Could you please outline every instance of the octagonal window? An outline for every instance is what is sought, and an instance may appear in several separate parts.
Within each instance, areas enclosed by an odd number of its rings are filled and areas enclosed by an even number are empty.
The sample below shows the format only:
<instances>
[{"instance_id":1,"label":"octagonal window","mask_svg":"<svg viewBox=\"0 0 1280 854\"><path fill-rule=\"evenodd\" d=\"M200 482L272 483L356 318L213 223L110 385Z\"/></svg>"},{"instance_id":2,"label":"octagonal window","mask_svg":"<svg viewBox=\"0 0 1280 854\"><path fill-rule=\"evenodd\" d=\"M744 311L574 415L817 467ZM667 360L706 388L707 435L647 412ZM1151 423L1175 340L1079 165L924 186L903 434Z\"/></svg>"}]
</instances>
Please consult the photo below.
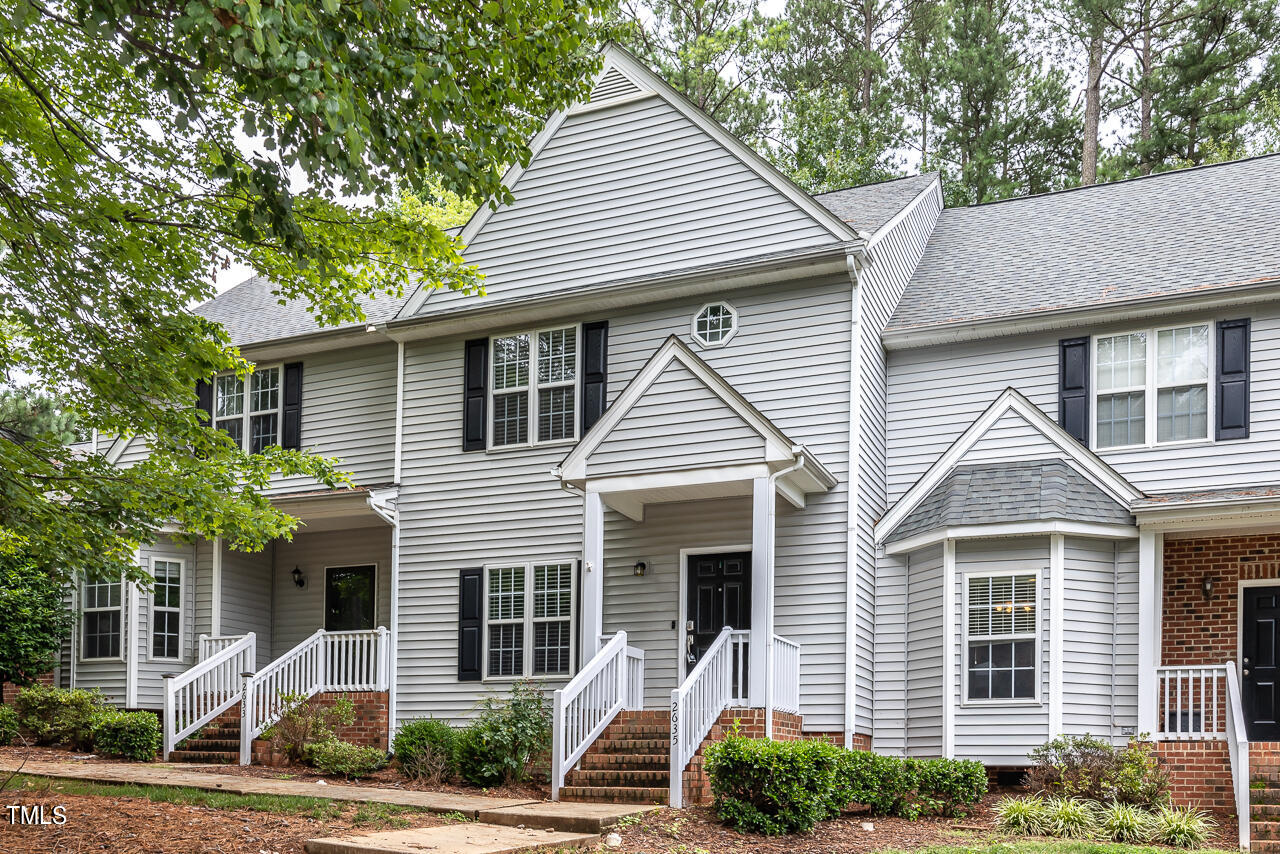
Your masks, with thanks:
<instances>
[{"instance_id":1,"label":"octagonal window","mask_svg":"<svg viewBox=\"0 0 1280 854\"><path fill-rule=\"evenodd\" d=\"M691 333L695 341L704 347L716 347L725 345L738 329L738 312L728 303L719 302L705 305L693 317Z\"/></svg>"}]
</instances>

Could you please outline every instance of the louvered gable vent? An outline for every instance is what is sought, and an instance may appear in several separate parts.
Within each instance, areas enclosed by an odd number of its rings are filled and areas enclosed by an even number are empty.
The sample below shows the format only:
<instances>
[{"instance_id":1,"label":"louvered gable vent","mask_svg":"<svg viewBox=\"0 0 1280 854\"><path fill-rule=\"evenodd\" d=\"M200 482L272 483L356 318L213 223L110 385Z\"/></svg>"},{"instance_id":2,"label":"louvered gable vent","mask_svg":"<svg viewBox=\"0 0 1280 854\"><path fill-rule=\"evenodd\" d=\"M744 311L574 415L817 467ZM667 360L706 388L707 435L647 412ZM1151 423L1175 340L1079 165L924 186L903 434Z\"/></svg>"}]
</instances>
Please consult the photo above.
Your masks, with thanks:
<instances>
[{"instance_id":1,"label":"louvered gable vent","mask_svg":"<svg viewBox=\"0 0 1280 854\"><path fill-rule=\"evenodd\" d=\"M610 68L597 83L590 96L589 103L595 105L630 96L638 93L642 90L616 68Z\"/></svg>"}]
</instances>

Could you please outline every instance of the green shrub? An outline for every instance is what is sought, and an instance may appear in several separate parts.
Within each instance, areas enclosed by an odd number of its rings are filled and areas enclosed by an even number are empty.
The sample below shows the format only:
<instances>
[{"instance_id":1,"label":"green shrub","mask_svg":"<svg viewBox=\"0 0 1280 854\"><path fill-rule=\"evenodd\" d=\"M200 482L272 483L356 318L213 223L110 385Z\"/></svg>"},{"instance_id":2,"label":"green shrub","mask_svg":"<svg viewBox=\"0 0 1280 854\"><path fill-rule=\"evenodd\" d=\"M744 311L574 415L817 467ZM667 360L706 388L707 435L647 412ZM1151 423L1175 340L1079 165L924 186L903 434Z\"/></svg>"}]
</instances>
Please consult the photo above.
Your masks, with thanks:
<instances>
[{"instance_id":1,"label":"green shrub","mask_svg":"<svg viewBox=\"0 0 1280 854\"><path fill-rule=\"evenodd\" d=\"M914 819L927 814L957 815L965 813L969 807L981 800L987 790L987 776L985 766L973 760L933 759L906 759L878 754L868 751L844 751L841 765L840 796L844 796L846 787L849 798L845 803L854 802L868 806L872 814L894 816Z\"/></svg>"},{"instance_id":2,"label":"green shrub","mask_svg":"<svg viewBox=\"0 0 1280 854\"><path fill-rule=\"evenodd\" d=\"M19 721L17 712L10 706L0 706L0 746L10 745L19 735Z\"/></svg>"},{"instance_id":3,"label":"green shrub","mask_svg":"<svg viewBox=\"0 0 1280 854\"><path fill-rule=\"evenodd\" d=\"M1048 835L1060 838L1073 839L1092 838L1097 828L1094 803L1083 799L1063 797L1051 799L1047 804Z\"/></svg>"},{"instance_id":4,"label":"green shrub","mask_svg":"<svg viewBox=\"0 0 1280 854\"><path fill-rule=\"evenodd\" d=\"M978 803L987 792L987 772L983 763L973 760L935 759L914 760L916 767L917 804L924 813L951 816L965 814L970 807Z\"/></svg>"},{"instance_id":5,"label":"green shrub","mask_svg":"<svg viewBox=\"0 0 1280 854\"><path fill-rule=\"evenodd\" d=\"M1190 848L1201 845L1209 838L1212 828L1217 825L1209 816L1193 808L1179 808L1163 805L1151 817L1150 837L1151 841L1178 847Z\"/></svg>"},{"instance_id":6,"label":"green shrub","mask_svg":"<svg viewBox=\"0 0 1280 854\"><path fill-rule=\"evenodd\" d=\"M1138 843L1146 840L1149 836L1151 820L1150 815L1142 808L1133 804L1116 802L1103 807L1099 813L1098 825L1101 835L1110 840L1123 843Z\"/></svg>"},{"instance_id":7,"label":"green shrub","mask_svg":"<svg viewBox=\"0 0 1280 854\"><path fill-rule=\"evenodd\" d=\"M993 808L996 827L1002 832L1015 835L1042 836L1048 835L1050 828L1049 808L1043 798L1037 795L1018 798L1006 797L997 802Z\"/></svg>"},{"instance_id":8,"label":"green shrub","mask_svg":"<svg viewBox=\"0 0 1280 854\"><path fill-rule=\"evenodd\" d=\"M442 720L420 719L406 722L398 731L393 742L393 752L400 770L407 778L423 780L435 784L452 779L457 773L457 745L459 738L459 732Z\"/></svg>"},{"instance_id":9,"label":"green shrub","mask_svg":"<svg viewBox=\"0 0 1280 854\"><path fill-rule=\"evenodd\" d=\"M99 711L94 717L92 725L92 737L95 751L106 756L115 756L134 761L152 761L162 744L162 732L160 722L156 715L146 711L126 712L112 709Z\"/></svg>"},{"instance_id":10,"label":"green shrub","mask_svg":"<svg viewBox=\"0 0 1280 854\"><path fill-rule=\"evenodd\" d=\"M319 698L309 698L299 694L281 694L280 699L284 710L280 719L273 725L271 741L274 749L284 752L289 759L295 761L306 760L311 745L336 739L334 731L337 727L351 725L355 718L354 702L344 694L337 697L330 703L321 702Z\"/></svg>"},{"instance_id":11,"label":"green shrub","mask_svg":"<svg viewBox=\"0 0 1280 854\"><path fill-rule=\"evenodd\" d=\"M534 762L545 761L551 742L551 715L542 690L532 682L522 681L515 684L507 697L486 699L481 703L479 716L457 739L456 760L462 777L474 785L485 787L530 780Z\"/></svg>"},{"instance_id":12,"label":"green shrub","mask_svg":"<svg viewBox=\"0 0 1280 854\"><path fill-rule=\"evenodd\" d=\"M307 760L319 770L329 775L340 775L349 779L357 779L368 776L387 765L387 753L379 748L357 745L335 739L331 739L310 744L307 749Z\"/></svg>"},{"instance_id":13,"label":"green shrub","mask_svg":"<svg viewBox=\"0 0 1280 854\"><path fill-rule=\"evenodd\" d=\"M1132 739L1126 747L1118 750L1104 740L1085 735L1081 736L1061 736L1031 751L1030 757L1034 763L1027 773L1026 783L1033 792L1054 796L1075 797L1103 803L1120 802L1152 807L1168 802L1169 779L1151 743Z\"/></svg>"},{"instance_id":14,"label":"green shrub","mask_svg":"<svg viewBox=\"0 0 1280 854\"><path fill-rule=\"evenodd\" d=\"M839 780L848 767L847 751L822 741L774 741L744 738L732 733L727 738L706 748L706 763L715 797L714 810L720 819L740 830L772 835L810 830L820 821L834 816L849 802L844 798L854 790Z\"/></svg>"},{"instance_id":15,"label":"green shrub","mask_svg":"<svg viewBox=\"0 0 1280 854\"><path fill-rule=\"evenodd\" d=\"M69 690L38 684L21 689L16 696L15 703L21 726L30 732L38 745L65 744L76 750L93 750L92 725L96 714L106 706L106 700L99 692L79 689Z\"/></svg>"}]
</instances>

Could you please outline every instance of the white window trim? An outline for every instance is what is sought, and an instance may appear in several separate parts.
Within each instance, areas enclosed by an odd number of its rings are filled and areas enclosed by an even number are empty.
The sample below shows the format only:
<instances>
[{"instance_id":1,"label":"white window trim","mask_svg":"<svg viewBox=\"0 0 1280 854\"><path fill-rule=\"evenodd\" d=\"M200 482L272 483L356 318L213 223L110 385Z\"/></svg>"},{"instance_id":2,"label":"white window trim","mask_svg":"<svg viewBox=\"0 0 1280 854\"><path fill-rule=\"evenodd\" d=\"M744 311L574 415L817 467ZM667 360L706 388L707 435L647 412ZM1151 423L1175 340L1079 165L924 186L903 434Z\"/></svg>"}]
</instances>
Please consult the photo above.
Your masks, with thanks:
<instances>
[{"instance_id":1,"label":"white window trim","mask_svg":"<svg viewBox=\"0 0 1280 854\"><path fill-rule=\"evenodd\" d=\"M690 335L693 341L700 347L704 349L713 349L725 346L736 335L740 328L741 320L738 310L730 303L724 299L705 303L696 310L690 321ZM732 319L732 324L728 333L717 342L708 342L701 337L697 329L699 316L706 310L714 306L722 306L727 309Z\"/></svg>"},{"instance_id":2,"label":"white window trim","mask_svg":"<svg viewBox=\"0 0 1280 854\"><path fill-rule=\"evenodd\" d=\"M1216 320L1206 320L1180 323L1156 327L1138 328L1090 336L1090 369L1089 432L1091 449L1100 453L1145 449L1215 444L1216 404ZM1207 393L1206 437L1179 440L1157 441L1158 426L1156 422L1158 393L1157 378L1157 340L1160 332L1203 325L1208 329L1205 384ZM1127 391L1144 391L1144 416L1145 442L1101 447L1098 443L1097 402L1101 392L1098 386L1098 367L1097 349L1099 339L1130 335L1142 332L1147 335L1146 370L1145 385L1140 388L1109 389L1106 394L1123 393Z\"/></svg>"},{"instance_id":3,"label":"white window trim","mask_svg":"<svg viewBox=\"0 0 1280 854\"><path fill-rule=\"evenodd\" d=\"M581 414L581 383L583 352L583 342L580 323L555 325L529 330L518 330L490 336L488 340L486 391L486 450L500 452L538 447L550 447L575 444L579 438ZM495 445L494 414L494 397L519 393L521 388L496 390L493 379L495 340L526 335L529 341L529 354L528 383L523 389L528 401L527 442ZM539 334L573 328L575 340L575 361L574 378L570 381L562 381L539 384L537 374L537 342ZM574 403L572 419L573 436L552 440L538 440L538 390L572 386Z\"/></svg>"},{"instance_id":4,"label":"white window trim","mask_svg":"<svg viewBox=\"0 0 1280 854\"><path fill-rule=\"evenodd\" d=\"M244 387L242 393L242 410L240 415L220 418L216 415L218 400L218 382L222 377L235 376L235 372L224 372L214 376L212 392L212 411L211 424L216 430L219 423L239 419L241 423L241 449L248 453L251 445L250 422L253 415L277 414L275 445L280 445L282 439L285 396L284 391L285 374L283 362L270 364L256 365L253 372L245 376L243 380ZM275 369L278 373L279 381L277 405L276 410L251 411L252 379L253 375Z\"/></svg>"},{"instance_id":5,"label":"white window trim","mask_svg":"<svg viewBox=\"0 0 1280 854\"><path fill-rule=\"evenodd\" d=\"M150 568L154 585L157 562L177 563L179 567L178 581L179 603L176 608L167 606L161 607L155 604L154 586L151 594L148 623L147 650L148 661L184 661L185 645L185 617L187 566L185 558L158 555L150 557ZM161 612L178 612L178 655L174 657L154 656L154 644L156 624L156 613Z\"/></svg>"},{"instance_id":6,"label":"white window trim","mask_svg":"<svg viewBox=\"0 0 1280 854\"><path fill-rule=\"evenodd\" d=\"M578 609L579 583L576 559L564 558L547 560L498 562L484 565L483 578L482 621L482 682L512 683L528 679L571 679L578 651L577 628L575 624ZM534 566L546 566L570 564L570 613L568 617L534 618ZM563 673L534 673L534 626L541 622L563 622L567 620L570 624L569 669ZM489 580L491 570L519 568L525 572L523 616L518 619L491 620L489 616ZM520 675L492 676L489 672L489 625L523 625L523 667Z\"/></svg>"},{"instance_id":7,"label":"white window trim","mask_svg":"<svg viewBox=\"0 0 1280 854\"><path fill-rule=\"evenodd\" d=\"M87 607L87 597L85 589L91 582L82 582L79 589L80 601L80 624L77 628L77 642L80 662L126 661L127 645L130 641L127 629L125 605L126 599L126 584L122 576L116 583L120 588L120 605L113 607ZM88 657L84 655L84 635L85 625L84 616L89 613L100 613L118 611L120 615L120 653L115 656L106 656ZM106 583L105 580L93 583Z\"/></svg>"},{"instance_id":8,"label":"white window trim","mask_svg":"<svg viewBox=\"0 0 1280 854\"><path fill-rule=\"evenodd\" d=\"M1042 586L1042 569L1024 569L975 570L963 572L960 618L962 622L960 661L961 680L960 707L1020 707L1043 706L1044 656L1043 624L1044 594ZM969 645L971 638L969 630L969 583L972 578L1033 576L1035 580L1036 598L1036 623L1034 632L1036 672L1034 697L1028 698L1014 698L968 699L969 666L967 662ZM973 636L975 640L980 638L1013 640L1028 639L1026 633L1003 636Z\"/></svg>"}]
</instances>

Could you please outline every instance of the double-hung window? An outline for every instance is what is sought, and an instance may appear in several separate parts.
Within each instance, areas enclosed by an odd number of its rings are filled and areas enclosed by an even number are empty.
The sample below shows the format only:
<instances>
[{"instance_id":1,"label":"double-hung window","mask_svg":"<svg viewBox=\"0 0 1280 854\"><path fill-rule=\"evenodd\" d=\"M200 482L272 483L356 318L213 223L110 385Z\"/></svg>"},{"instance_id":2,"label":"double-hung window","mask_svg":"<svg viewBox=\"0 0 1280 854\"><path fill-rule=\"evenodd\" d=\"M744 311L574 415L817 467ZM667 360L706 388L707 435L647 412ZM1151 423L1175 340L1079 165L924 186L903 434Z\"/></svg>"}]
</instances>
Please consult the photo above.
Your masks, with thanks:
<instances>
[{"instance_id":1,"label":"double-hung window","mask_svg":"<svg viewBox=\"0 0 1280 854\"><path fill-rule=\"evenodd\" d=\"M1207 323L1095 337L1096 385L1095 413L1097 448L1108 448L1207 439L1210 416L1210 328Z\"/></svg>"},{"instance_id":2,"label":"double-hung window","mask_svg":"<svg viewBox=\"0 0 1280 854\"><path fill-rule=\"evenodd\" d=\"M529 676L569 674L571 666L573 649L574 563L568 561L557 563L533 563L486 566L486 637L486 672L489 678L515 678Z\"/></svg>"},{"instance_id":3,"label":"double-hung window","mask_svg":"<svg viewBox=\"0 0 1280 854\"><path fill-rule=\"evenodd\" d=\"M267 447L279 444L282 400L281 384L282 372L279 366L258 368L245 380L234 374L216 376L214 390L214 425L224 431L250 453L259 453Z\"/></svg>"},{"instance_id":4,"label":"double-hung window","mask_svg":"<svg viewBox=\"0 0 1280 854\"><path fill-rule=\"evenodd\" d=\"M180 559L153 559L153 593L151 623L152 633L152 657L158 659L179 659L181 655L181 619L183 563Z\"/></svg>"},{"instance_id":5,"label":"double-hung window","mask_svg":"<svg viewBox=\"0 0 1280 854\"><path fill-rule=\"evenodd\" d=\"M579 368L578 327L561 328L496 337L491 340L491 447L499 447L577 439L577 383Z\"/></svg>"},{"instance_id":6,"label":"double-hung window","mask_svg":"<svg viewBox=\"0 0 1280 854\"><path fill-rule=\"evenodd\" d=\"M86 582L83 587L81 648L80 655L81 659L97 659L120 658L122 648L122 583L118 581Z\"/></svg>"},{"instance_id":7,"label":"double-hung window","mask_svg":"<svg viewBox=\"0 0 1280 854\"><path fill-rule=\"evenodd\" d=\"M970 701L1033 700L1038 696L1038 575L1031 574L966 575L965 612L966 699Z\"/></svg>"}]
</instances>

